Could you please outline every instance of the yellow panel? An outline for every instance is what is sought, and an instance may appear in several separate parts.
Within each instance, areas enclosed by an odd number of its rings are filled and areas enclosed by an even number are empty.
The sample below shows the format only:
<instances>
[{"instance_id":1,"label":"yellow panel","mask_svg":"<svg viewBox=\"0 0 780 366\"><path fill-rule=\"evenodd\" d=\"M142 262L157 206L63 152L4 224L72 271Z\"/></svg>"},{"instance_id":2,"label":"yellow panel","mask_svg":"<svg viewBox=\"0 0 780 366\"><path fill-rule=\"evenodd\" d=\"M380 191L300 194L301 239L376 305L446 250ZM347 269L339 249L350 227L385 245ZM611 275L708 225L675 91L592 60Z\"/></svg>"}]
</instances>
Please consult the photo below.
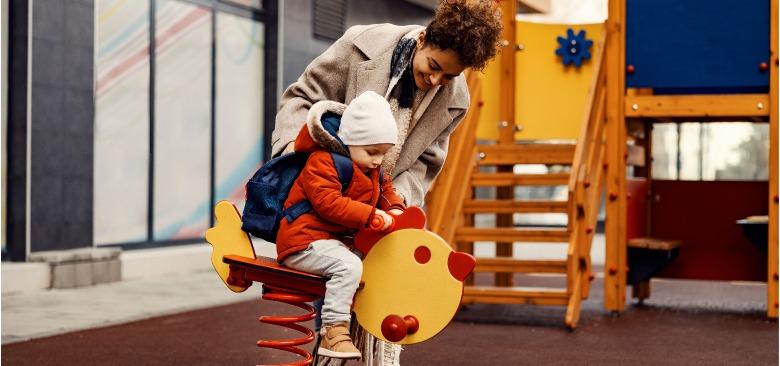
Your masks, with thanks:
<instances>
[{"instance_id":1,"label":"yellow panel","mask_svg":"<svg viewBox=\"0 0 780 366\"><path fill-rule=\"evenodd\" d=\"M235 292L243 292L247 287L231 285L227 283L227 278L229 274L229 265L222 262L222 258L226 255L232 254L250 258L256 258L252 243L247 233L241 230L241 217L236 207L230 202L224 200L217 203L214 210L215 220L215 226L207 230L205 236L206 240L213 246L211 259L213 267L227 287Z\"/></svg>"},{"instance_id":2,"label":"yellow panel","mask_svg":"<svg viewBox=\"0 0 780 366\"><path fill-rule=\"evenodd\" d=\"M365 258L362 279L365 285L356 295L354 310L357 319L363 328L378 338L386 340L381 331L381 323L388 315L397 315L401 317L412 315L419 320L419 328L417 332L407 336L397 343L402 344L414 344L428 339L439 333L452 319L460 304L464 284L449 273L448 262L449 256L452 250L437 234L419 229L404 229L388 234L376 243ZM423 265L415 260L414 253L419 246L426 246L431 252L430 260Z\"/></svg>"},{"instance_id":3,"label":"yellow panel","mask_svg":"<svg viewBox=\"0 0 780 366\"><path fill-rule=\"evenodd\" d=\"M557 36L566 36L566 30L571 27L576 33L583 28L586 32L586 37L594 42L590 50L592 55L596 55L602 45L598 44L604 29L603 23L578 25L546 24L517 21L517 41L524 49L516 53L516 123L523 129L515 134L515 140L576 139L579 132L592 75L594 60L585 61L580 69L570 65L566 68L554 51L558 48ZM496 58L486 69L482 92L485 103L482 110L477 136L478 139L497 139L498 109L497 105L500 68Z\"/></svg>"},{"instance_id":4,"label":"yellow panel","mask_svg":"<svg viewBox=\"0 0 780 366\"><path fill-rule=\"evenodd\" d=\"M499 90L500 70L499 56L492 60L481 75L482 81L481 99L484 103L480 113L480 117L477 129L477 139L490 140L498 140L499 136L498 131L499 109Z\"/></svg>"}]
</instances>

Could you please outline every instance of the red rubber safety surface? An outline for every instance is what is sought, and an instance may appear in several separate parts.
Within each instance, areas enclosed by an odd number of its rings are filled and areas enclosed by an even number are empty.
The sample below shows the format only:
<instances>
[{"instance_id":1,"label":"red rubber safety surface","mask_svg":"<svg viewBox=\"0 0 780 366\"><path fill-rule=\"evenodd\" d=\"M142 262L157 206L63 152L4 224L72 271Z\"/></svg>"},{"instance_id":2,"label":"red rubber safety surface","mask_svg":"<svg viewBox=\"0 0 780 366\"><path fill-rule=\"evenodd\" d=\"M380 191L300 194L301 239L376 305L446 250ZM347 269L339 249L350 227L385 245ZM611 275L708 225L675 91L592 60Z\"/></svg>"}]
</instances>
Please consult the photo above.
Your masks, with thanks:
<instances>
[{"instance_id":1,"label":"red rubber safety surface","mask_svg":"<svg viewBox=\"0 0 780 366\"><path fill-rule=\"evenodd\" d=\"M778 322L766 320L757 305L727 310L704 307L678 307L650 302L643 307L629 306L620 316L614 317L604 312L600 302L602 296L595 280L590 300L584 302L579 327L571 333L563 326L564 308L517 305L472 305L459 312L454 322L441 333L429 341L406 347L401 356L401 365L728 365L772 365L778 362ZM2 365L246 365L282 363L296 358L280 351L256 348L255 343L258 339L298 337L294 332L257 322L258 315L299 314L300 310L283 304L259 300L149 319L121 325L83 331L2 346ZM654 286L655 298L678 298L668 292L674 285ZM741 296L733 291L722 296Z\"/></svg>"}]
</instances>

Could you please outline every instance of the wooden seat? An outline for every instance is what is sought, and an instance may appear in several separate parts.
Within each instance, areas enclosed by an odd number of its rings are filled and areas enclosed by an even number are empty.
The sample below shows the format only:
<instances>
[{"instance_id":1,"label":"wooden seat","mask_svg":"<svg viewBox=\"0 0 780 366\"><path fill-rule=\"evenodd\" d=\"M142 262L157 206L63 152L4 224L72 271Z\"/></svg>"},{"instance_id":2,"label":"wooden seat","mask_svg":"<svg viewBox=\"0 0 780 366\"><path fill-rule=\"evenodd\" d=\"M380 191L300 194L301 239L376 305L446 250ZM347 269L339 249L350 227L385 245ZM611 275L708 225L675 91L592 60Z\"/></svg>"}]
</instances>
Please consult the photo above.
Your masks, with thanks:
<instances>
[{"instance_id":1,"label":"wooden seat","mask_svg":"<svg viewBox=\"0 0 780 366\"><path fill-rule=\"evenodd\" d=\"M641 248L655 250L666 250L668 251L677 248L681 245L681 240L676 240L662 239L646 237L642 237L640 238L635 238L628 240L628 247L637 248Z\"/></svg>"},{"instance_id":2,"label":"wooden seat","mask_svg":"<svg viewBox=\"0 0 780 366\"><path fill-rule=\"evenodd\" d=\"M632 296L641 302L650 296L650 279L675 260L678 255L681 244L681 240L675 240L644 237L628 239L627 263L630 269L626 278L626 282L632 285Z\"/></svg>"},{"instance_id":3,"label":"wooden seat","mask_svg":"<svg viewBox=\"0 0 780 366\"><path fill-rule=\"evenodd\" d=\"M292 269L278 263L275 259L266 257L251 258L235 255L227 255L223 257L223 262L230 265L230 274L228 278L229 283L233 282L240 285L243 284L247 286L253 282L260 282L266 285L304 293L313 295L324 296L325 292L325 285L327 278L317 275Z\"/></svg>"}]
</instances>

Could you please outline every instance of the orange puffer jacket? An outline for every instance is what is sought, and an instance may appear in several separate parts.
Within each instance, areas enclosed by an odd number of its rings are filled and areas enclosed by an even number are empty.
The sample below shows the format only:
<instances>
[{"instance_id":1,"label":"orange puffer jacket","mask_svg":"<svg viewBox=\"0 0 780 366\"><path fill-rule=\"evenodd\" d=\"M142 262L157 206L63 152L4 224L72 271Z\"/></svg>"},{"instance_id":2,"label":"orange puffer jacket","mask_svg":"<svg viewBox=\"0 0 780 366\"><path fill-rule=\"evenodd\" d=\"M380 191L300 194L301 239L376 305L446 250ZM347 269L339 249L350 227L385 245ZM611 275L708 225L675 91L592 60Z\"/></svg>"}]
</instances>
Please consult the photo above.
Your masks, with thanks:
<instances>
[{"instance_id":1,"label":"orange puffer jacket","mask_svg":"<svg viewBox=\"0 0 780 366\"><path fill-rule=\"evenodd\" d=\"M306 249L314 241L324 239L338 239L343 236L353 234L356 230L367 226L377 207L384 210L405 208L402 198L396 193L389 175L385 174L381 190L379 186L379 167L364 173L353 161L353 176L344 193L330 152L338 153L348 156L347 148L322 126L322 117L326 112L342 115L345 105L330 101L320 101L311 107L306 123L300 131L295 142L295 152L312 152L305 166L291 188L289 195L284 205L285 209L302 200L309 200L313 209L289 223L286 217L282 219L277 236L277 258L280 262L290 255Z\"/></svg>"}]
</instances>

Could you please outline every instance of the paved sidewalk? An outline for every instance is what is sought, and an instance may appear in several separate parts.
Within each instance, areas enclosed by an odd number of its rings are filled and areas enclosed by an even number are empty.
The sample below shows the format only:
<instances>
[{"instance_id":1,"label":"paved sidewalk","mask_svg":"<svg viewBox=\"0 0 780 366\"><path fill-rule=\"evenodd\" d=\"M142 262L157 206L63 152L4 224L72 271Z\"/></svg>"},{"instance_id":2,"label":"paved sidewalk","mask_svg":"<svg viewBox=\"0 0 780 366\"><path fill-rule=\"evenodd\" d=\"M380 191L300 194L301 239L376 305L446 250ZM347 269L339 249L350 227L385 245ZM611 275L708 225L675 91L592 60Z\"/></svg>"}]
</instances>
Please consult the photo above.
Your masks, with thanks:
<instances>
[{"instance_id":1,"label":"paved sidewalk","mask_svg":"<svg viewBox=\"0 0 780 366\"><path fill-rule=\"evenodd\" d=\"M128 280L114 283L74 289L64 289L46 290L23 294L2 296L2 345L6 344L79 330L125 323L146 318L250 300L261 296L261 286L253 286L243 293L233 293L221 281L212 269L185 275L170 275L158 278L137 280Z\"/></svg>"}]
</instances>

